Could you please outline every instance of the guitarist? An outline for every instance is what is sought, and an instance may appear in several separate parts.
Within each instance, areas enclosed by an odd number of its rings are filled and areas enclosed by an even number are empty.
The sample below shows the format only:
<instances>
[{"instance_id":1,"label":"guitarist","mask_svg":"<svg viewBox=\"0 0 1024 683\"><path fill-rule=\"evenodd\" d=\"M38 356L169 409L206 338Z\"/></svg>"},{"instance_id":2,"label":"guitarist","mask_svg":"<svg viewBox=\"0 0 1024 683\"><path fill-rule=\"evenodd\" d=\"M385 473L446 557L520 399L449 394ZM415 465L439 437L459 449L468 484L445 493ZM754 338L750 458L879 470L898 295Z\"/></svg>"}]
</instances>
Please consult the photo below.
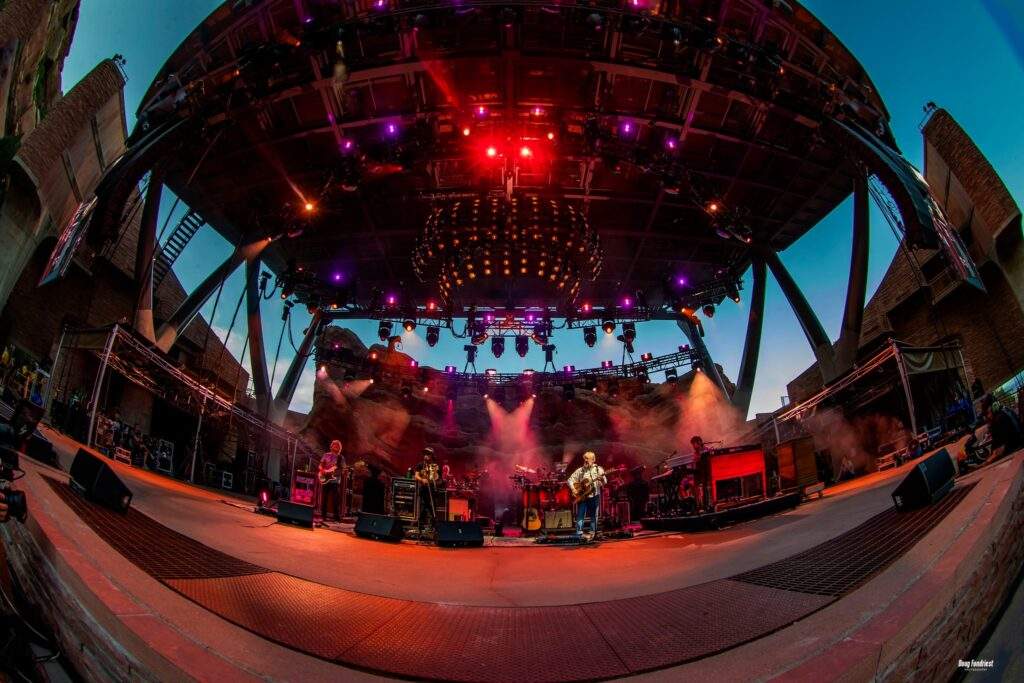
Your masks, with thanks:
<instances>
[{"instance_id":1,"label":"guitarist","mask_svg":"<svg viewBox=\"0 0 1024 683\"><path fill-rule=\"evenodd\" d=\"M340 470L344 467L345 463L342 453L342 444L340 440L333 440L330 445L330 450L322 456L318 468L319 480L321 484L321 515L323 520L327 521L329 514L334 517L336 521L341 521L341 505Z\"/></svg>"},{"instance_id":2,"label":"guitarist","mask_svg":"<svg viewBox=\"0 0 1024 683\"><path fill-rule=\"evenodd\" d=\"M583 465L572 473L567 482L578 501L576 525L577 533L582 534L584 521L589 516L592 520L592 528L595 535L598 529L598 518L600 506L602 488L607 484L607 477L603 468L596 464L596 454L592 451L588 451L583 454Z\"/></svg>"},{"instance_id":3,"label":"guitarist","mask_svg":"<svg viewBox=\"0 0 1024 683\"><path fill-rule=\"evenodd\" d=\"M424 528L435 528L437 511L436 506L438 502L444 502L440 490L445 486L438 466L434 459L434 449L426 446L423 450L423 460L412 467L413 476L417 484L417 492L419 504L419 512L418 523L420 530Z\"/></svg>"}]
</instances>

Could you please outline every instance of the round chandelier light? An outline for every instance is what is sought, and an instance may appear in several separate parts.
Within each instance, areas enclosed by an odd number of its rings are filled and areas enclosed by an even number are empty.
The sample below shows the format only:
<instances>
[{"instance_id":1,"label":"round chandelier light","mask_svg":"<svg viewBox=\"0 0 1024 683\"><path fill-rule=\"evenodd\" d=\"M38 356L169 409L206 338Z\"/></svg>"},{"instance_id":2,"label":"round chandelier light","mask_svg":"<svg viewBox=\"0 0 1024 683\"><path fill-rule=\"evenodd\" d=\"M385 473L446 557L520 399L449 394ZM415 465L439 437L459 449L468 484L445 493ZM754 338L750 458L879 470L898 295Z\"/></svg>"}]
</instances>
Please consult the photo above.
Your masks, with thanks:
<instances>
[{"instance_id":1,"label":"round chandelier light","mask_svg":"<svg viewBox=\"0 0 1024 683\"><path fill-rule=\"evenodd\" d=\"M461 293L501 285L512 285L530 281L555 298L569 304L576 298L584 281L593 281L599 274L603 260L598 237L579 210L564 200L543 198L536 196L507 196L502 195L453 200L437 206L427 219L423 233L413 253L413 267L418 278L425 283L435 282L440 297L449 303Z\"/></svg>"}]
</instances>

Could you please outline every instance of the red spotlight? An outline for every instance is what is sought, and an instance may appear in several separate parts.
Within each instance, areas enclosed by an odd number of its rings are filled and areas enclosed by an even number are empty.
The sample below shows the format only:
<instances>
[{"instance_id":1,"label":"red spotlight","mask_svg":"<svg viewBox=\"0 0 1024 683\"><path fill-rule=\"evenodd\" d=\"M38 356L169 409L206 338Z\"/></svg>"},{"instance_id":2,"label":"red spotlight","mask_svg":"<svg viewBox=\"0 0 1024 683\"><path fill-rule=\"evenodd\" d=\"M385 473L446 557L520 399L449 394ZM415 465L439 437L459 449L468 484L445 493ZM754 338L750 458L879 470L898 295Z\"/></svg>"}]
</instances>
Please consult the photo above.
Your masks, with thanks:
<instances>
[{"instance_id":1,"label":"red spotlight","mask_svg":"<svg viewBox=\"0 0 1024 683\"><path fill-rule=\"evenodd\" d=\"M432 301L429 301L427 305L427 309L430 311L434 311L436 308L436 303Z\"/></svg>"},{"instance_id":2,"label":"red spotlight","mask_svg":"<svg viewBox=\"0 0 1024 683\"><path fill-rule=\"evenodd\" d=\"M550 141L554 140L555 136L554 132L549 131L546 136L549 141Z\"/></svg>"},{"instance_id":3,"label":"red spotlight","mask_svg":"<svg viewBox=\"0 0 1024 683\"><path fill-rule=\"evenodd\" d=\"M486 149L486 156L489 158L495 158L497 155L497 148L493 146L488 146Z\"/></svg>"},{"instance_id":4,"label":"red spotlight","mask_svg":"<svg viewBox=\"0 0 1024 683\"><path fill-rule=\"evenodd\" d=\"M582 312L588 315L591 311L591 305L588 303L584 303L582 306Z\"/></svg>"},{"instance_id":5,"label":"red spotlight","mask_svg":"<svg viewBox=\"0 0 1024 683\"><path fill-rule=\"evenodd\" d=\"M314 211L315 207L313 203L309 202L305 202L304 207L304 208L306 212L310 212Z\"/></svg>"},{"instance_id":6,"label":"red spotlight","mask_svg":"<svg viewBox=\"0 0 1024 683\"><path fill-rule=\"evenodd\" d=\"M462 130L462 135L466 137L470 136L472 130L468 127L464 127Z\"/></svg>"},{"instance_id":7,"label":"red spotlight","mask_svg":"<svg viewBox=\"0 0 1024 683\"><path fill-rule=\"evenodd\" d=\"M531 149L527 146L523 146L520 150L520 156L523 158L528 158L532 157L533 153Z\"/></svg>"}]
</instances>

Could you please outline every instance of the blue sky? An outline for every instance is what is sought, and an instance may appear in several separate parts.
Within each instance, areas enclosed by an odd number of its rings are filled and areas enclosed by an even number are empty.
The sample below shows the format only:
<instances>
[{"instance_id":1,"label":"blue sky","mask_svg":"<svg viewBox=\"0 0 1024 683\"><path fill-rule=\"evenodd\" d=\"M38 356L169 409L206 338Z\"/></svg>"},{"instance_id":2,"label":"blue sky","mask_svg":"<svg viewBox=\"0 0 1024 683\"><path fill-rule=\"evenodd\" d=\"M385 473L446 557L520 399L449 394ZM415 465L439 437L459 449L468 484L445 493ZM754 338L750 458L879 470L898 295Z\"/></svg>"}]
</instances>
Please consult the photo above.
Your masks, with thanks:
<instances>
[{"instance_id":1,"label":"blue sky","mask_svg":"<svg viewBox=\"0 0 1024 683\"><path fill-rule=\"evenodd\" d=\"M1024 194L1024 131L1021 124L1024 107L1024 12L1010 0L858 0L805 0L804 5L818 16L864 65L889 109L896 137L908 159L921 167L923 147L919 130L924 103L932 101L949 110L986 154L1018 202ZM126 57L128 80L125 95L131 127L139 100L167 56L219 2L215 0L146 0L143 13L137 0L83 0L76 37L64 71L64 88L69 89L100 60L117 53ZM851 204L848 200L781 256L833 339L838 335L850 255ZM770 275L760 364L750 413L776 409L786 392L786 383L813 362L811 351L789 307ZM706 341L716 361L734 378L738 371L747 313L745 305L726 301L706 327ZM185 288L190 290L229 252L229 245L208 227L198 234L174 267ZM603 334L593 350L586 347L578 330L557 335L558 363L587 367L608 359L620 362L621 347ZM896 248L896 240L879 212L872 207L869 293L875 290ZM428 349L419 330L406 338L405 350L422 362L437 367L463 364L462 340L443 337L436 348ZM649 323L638 326L637 352L667 353L685 341L672 323ZM542 354L535 348L522 360L510 348L498 362L483 348L477 366L512 371L543 366ZM225 331L242 286L241 270L228 281L213 324ZM281 328L279 298L264 303L265 336L270 364ZM292 408L306 411L312 399L313 368L310 360ZM376 340L376 322L352 324L368 345ZM275 384L294 353L285 338ZM309 316L297 307L292 329L299 336ZM239 352L244 334L237 325L228 346ZM165 193L164 214L174 200Z\"/></svg>"}]
</instances>

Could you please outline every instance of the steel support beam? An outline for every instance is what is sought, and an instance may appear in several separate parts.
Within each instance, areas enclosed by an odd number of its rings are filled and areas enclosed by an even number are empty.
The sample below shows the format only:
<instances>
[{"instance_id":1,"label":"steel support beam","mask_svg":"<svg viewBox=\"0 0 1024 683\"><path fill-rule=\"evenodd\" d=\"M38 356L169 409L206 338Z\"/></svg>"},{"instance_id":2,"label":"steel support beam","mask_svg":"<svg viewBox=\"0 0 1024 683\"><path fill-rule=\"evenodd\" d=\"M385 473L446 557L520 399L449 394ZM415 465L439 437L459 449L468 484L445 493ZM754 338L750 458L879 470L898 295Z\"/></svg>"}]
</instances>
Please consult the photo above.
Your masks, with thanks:
<instances>
[{"instance_id":1,"label":"steel support beam","mask_svg":"<svg viewBox=\"0 0 1024 683\"><path fill-rule=\"evenodd\" d=\"M819 366L819 370L826 384L835 377L834 366L834 356L831 343L820 322L810 305L774 250L767 248L759 251L772 273L790 304L808 340Z\"/></svg>"},{"instance_id":2,"label":"steel support beam","mask_svg":"<svg viewBox=\"0 0 1024 683\"><path fill-rule=\"evenodd\" d=\"M169 351L179 336L198 313L215 290L234 272L241 263L257 259L261 253L271 242L268 237L236 248L228 258L205 279L194 290L160 328L156 342L157 348L165 353Z\"/></svg>"},{"instance_id":3,"label":"steel support beam","mask_svg":"<svg viewBox=\"0 0 1024 683\"><path fill-rule=\"evenodd\" d=\"M138 285L138 290L134 315L133 327L140 335L151 342L156 342L156 336L153 315L153 264L156 247L156 232L163 185L161 178L154 169L147 187L140 223L134 270L135 280Z\"/></svg>"},{"instance_id":4,"label":"steel support beam","mask_svg":"<svg viewBox=\"0 0 1024 683\"><path fill-rule=\"evenodd\" d=\"M866 174L858 174L854 181L853 239L849 279L842 328L836 348L835 371L840 374L852 368L856 358L860 340L866 294L869 254L869 194Z\"/></svg>"},{"instance_id":5,"label":"steel support beam","mask_svg":"<svg viewBox=\"0 0 1024 683\"><path fill-rule=\"evenodd\" d=\"M286 415L305 366L311 353L313 344L324 321L323 313L318 309L314 314L296 353L283 378L272 405L270 416L270 420L279 426L283 426Z\"/></svg>"},{"instance_id":6,"label":"steel support beam","mask_svg":"<svg viewBox=\"0 0 1024 683\"><path fill-rule=\"evenodd\" d=\"M248 335L251 373L258 414L265 419L269 414L271 398L271 391L263 337L261 310L262 297L259 284L261 265L259 258L246 261L245 277Z\"/></svg>"},{"instance_id":7,"label":"steel support beam","mask_svg":"<svg viewBox=\"0 0 1024 683\"><path fill-rule=\"evenodd\" d=\"M755 255L752 261L753 284L744 348L735 390L732 397L732 402L745 418L749 410L759 357L763 324L766 286L766 269L764 261Z\"/></svg>"},{"instance_id":8,"label":"steel support beam","mask_svg":"<svg viewBox=\"0 0 1024 683\"><path fill-rule=\"evenodd\" d=\"M684 316L676 318L677 324L687 338L690 345L700 358L705 371L714 384L720 388L726 399L730 399L730 393L702 338L701 333L695 322L688 317Z\"/></svg>"}]
</instances>

